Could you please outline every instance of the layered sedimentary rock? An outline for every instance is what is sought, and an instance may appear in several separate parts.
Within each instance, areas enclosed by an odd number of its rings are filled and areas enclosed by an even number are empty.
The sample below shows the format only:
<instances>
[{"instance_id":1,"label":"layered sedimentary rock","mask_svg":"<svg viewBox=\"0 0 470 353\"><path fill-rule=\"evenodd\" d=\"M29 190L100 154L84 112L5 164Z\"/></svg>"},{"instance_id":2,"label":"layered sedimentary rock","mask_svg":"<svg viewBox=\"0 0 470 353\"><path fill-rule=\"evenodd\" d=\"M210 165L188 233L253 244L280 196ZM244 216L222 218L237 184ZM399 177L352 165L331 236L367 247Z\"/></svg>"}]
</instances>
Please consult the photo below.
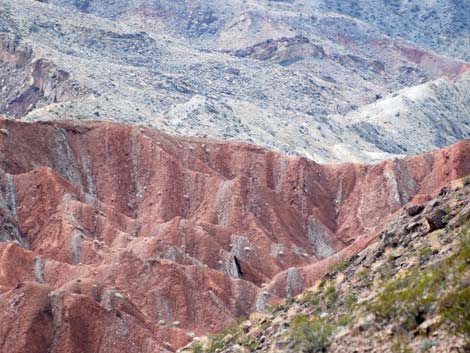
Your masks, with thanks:
<instances>
[{"instance_id":1,"label":"layered sedimentary rock","mask_svg":"<svg viewBox=\"0 0 470 353\"><path fill-rule=\"evenodd\" d=\"M152 129L108 123L22 123L3 119L0 123L1 186L0 307L6 318L0 321L0 350L11 352L81 352L85 351L132 352L172 351L188 342L193 335L215 332L253 310L261 310L270 302L296 294L320 275L325 263L358 252L374 240L389 217L407 203L421 203L451 181L470 173L470 141L464 141L448 148L413 158L389 161L374 165L337 164L323 165L298 157L289 157L253 145L174 137Z\"/></svg>"}]
</instances>

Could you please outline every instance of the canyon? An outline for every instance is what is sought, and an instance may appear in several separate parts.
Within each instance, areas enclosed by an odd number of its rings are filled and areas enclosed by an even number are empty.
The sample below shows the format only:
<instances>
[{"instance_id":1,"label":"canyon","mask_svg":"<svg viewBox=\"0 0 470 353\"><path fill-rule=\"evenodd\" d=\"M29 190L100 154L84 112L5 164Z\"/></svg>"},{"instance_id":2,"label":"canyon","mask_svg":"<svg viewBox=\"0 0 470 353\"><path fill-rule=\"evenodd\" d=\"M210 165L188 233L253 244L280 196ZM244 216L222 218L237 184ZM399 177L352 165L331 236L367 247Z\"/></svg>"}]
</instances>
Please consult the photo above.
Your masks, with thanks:
<instances>
[{"instance_id":1,"label":"canyon","mask_svg":"<svg viewBox=\"0 0 470 353\"><path fill-rule=\"evenodd\" d=\"M464 140L447 148L406 159L396 159L373 165L347 163L323 165L303 158L283 155L254 145L175 136L150 128L103 122L80 122L74 121L25 123L4 118L0 123L2 241L0 245L0 304L4 317L0 324L1 350L8 352L138 352L173 351L189 342L195 336L218 332L243 316L300 293L323 275L331 264L349 258L376 241L384 225L406 205L417 205L432 199L446 186L470 173L470 141Z\"/></svg>"},{"instance_id":2,"label":"canyon","mask_svg":"<svg viewBox=\"0 0 470 353\"><path fill-rule=\"evenodd\" d=\"M444 352L470 348L470 337L463 337L446 314L450 308L462 312L468 326L470 235L468 197L470 193L470 6L465 1L379 0L52 0L0 0L0 313L0 353L139 353L358 352Z\"/></svg>"}]
</instances>

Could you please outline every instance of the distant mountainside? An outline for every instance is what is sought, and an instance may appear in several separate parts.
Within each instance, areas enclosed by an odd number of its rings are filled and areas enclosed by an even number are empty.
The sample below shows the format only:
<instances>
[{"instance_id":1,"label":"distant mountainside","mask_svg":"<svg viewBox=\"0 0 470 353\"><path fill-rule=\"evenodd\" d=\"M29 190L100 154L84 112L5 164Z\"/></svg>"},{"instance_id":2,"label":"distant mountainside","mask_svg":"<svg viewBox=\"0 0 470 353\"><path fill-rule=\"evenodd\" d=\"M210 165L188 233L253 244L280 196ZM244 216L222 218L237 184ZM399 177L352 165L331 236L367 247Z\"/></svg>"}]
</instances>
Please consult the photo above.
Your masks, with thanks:
<instances>
[{"instance_id":1,"label":"distant mountainside","mask_svg":"<svg viewBox=\"0 0 470 353\"><path fill-rule=\"evenodd\" d=\"M251 41L261 42L260 38L270 39L283 36L290 37L300 31L312 32L311 24L319 14L331 12L358 19L371 25L389 36L405 39L420 47L463 60L470 60L470 18L470 2L462 0L424 1L420 0L313 0L278 0L270 1L254 0L244 1L236 0L229 3L221 0L210 1L204 0L181 1L157 0L132 1L64 0L51 0L46 2L111 19L119 19L138 25L138 21L144 20L146 30L160 31L164 28L174 35L181 35L192 40L201 39L195 43L208 47L216 48L222 44L231 48L245 46ZM233 36L240 31L241 35Z\"/></svg>"},{"instance_id":2,"label":"distant mountainside","mask_svg":"<svg viewBox=\"0 0 470 353\"><path fill-rule=\"evenodd\" d=\"M0 0L0 79L3 84L0 94L0 113L25 120L74 118L81 119L100 119L150 125L172 133L251 142L280 151L304 156L320 161L377 161L397 155L413 155L470 137L469 116L469 73L468 18L464 1L427 2L425 6L417 2L343 1L339 2L303 1L66 1ZM392 105L394 113L381 114Z\"/></svg>"}]
</instances>

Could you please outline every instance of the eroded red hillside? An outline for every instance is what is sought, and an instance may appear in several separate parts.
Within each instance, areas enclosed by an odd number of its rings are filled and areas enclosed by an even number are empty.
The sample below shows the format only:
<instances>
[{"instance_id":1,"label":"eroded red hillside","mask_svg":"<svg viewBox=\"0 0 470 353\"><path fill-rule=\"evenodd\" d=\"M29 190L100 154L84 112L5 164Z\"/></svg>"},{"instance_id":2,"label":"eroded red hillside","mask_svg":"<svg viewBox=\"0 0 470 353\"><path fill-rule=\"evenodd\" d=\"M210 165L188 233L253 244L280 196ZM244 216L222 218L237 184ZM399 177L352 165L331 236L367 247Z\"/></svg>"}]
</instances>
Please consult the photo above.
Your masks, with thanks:
<instances>
[{"instance_id":1,"label":"eroded red hillside","mask_svg":"<svg viewBox=\"0 0 470 353\"><path fill-rule=\"evenodd\" d=\"M215 332L251 311L263 309L269 301L298 293L320 275L328 262L357 252L371 242L392 214L409 202L421 203L453 180L470 173L470 141L464 141L446 149L409 159L389 161L376 165L322 165L297 157L289 157L251 145L178 138L151 129L106 123L24 123L5 120L0 122L1 186L0 207L1 221L0 246L0 309L3 314L0 324L0 352L149 352L172 351L188 342L193 335Z\"/></svg>"}]
</instances>

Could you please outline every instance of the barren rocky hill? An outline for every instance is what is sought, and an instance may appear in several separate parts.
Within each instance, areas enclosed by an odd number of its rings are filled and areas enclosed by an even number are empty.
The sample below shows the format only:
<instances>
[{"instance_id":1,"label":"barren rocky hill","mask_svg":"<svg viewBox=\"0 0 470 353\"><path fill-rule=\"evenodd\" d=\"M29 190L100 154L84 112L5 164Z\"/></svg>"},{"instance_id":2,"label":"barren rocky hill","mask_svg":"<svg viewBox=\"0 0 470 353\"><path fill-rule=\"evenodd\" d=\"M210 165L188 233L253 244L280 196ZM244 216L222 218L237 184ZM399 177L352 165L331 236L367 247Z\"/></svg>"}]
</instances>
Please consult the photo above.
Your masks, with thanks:
<instances>
[{"instance_id":1,"label":"barren rocky hill","mask_svg":"<svg viewBox=\"0 0 470 353\"><path fill-rule=\"evenodd\" d=\"M0 322L1 350L9 352L81 352L85 351L134 352L174 351L198 335L217 332L253 311L265 309L271 303L299 293L325 273L330 263L354 255L373 243L388 220L405 205L422 203L436 195L442 187L470 173L469 141L463 141L451 147L409 159L393 160L374 165L323 165L298 157L288 157L253 145L174 137L153 129L98 122L90 123L68 122L27 123L4 120L0 123L2 239L0 246L0 303L5 319Z\"/></svg>"},{"instance_id":2,"label":"barren rocky hill","mask_svg":"<svg viewBox=\"0 0 470 353\"><path fill-rule=\"evenodd\" d=\"M470 136L469 116L468 32L468 21L465 2L451 1L422 5L417 2L342 2L278 1L128 1L2 0L0 18L0 77L2 84L0 95L0 112L23 120L52 119L100 119L154 126L171 133L251 142L280 151L303 156L319 161L378 161L398 155L412 155L444 146ZM394 107L394 117L385 121L373 107ZM395 108L396 95L400 104Z\"/></svg>"}]
</instances>

